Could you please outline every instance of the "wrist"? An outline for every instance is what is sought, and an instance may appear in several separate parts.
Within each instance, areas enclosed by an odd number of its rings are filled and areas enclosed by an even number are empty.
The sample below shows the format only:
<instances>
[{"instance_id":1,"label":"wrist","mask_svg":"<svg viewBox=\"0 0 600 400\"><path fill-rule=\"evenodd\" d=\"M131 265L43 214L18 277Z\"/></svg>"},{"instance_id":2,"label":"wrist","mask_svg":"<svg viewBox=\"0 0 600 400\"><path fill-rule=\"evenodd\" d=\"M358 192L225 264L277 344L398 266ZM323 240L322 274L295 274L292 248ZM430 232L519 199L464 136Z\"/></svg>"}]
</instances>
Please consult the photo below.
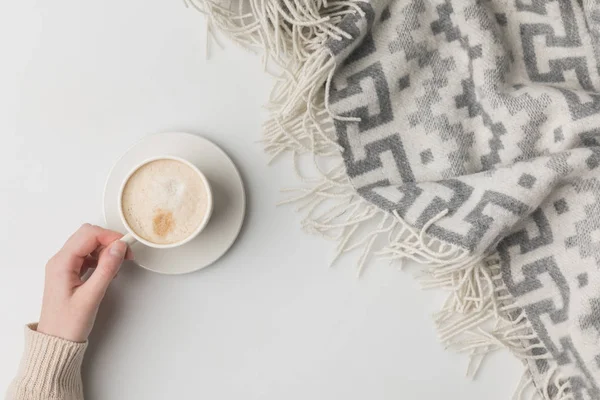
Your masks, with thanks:
<instances>
[{"instance_id":1,"label":"wrist","mask_svg":"<svg viewBox=\"0 0 600 400\"><path fill-rule=\"evenodd\" d=\"M80 329L76 329L71 326L68 321L56 321L48 320L42 315L38 324L33 324L29 325L35 332L56 338L62 339L70 342L79 343L83 343L87 341L87 335L83 334Z\"/></svg>"}]
</instances>

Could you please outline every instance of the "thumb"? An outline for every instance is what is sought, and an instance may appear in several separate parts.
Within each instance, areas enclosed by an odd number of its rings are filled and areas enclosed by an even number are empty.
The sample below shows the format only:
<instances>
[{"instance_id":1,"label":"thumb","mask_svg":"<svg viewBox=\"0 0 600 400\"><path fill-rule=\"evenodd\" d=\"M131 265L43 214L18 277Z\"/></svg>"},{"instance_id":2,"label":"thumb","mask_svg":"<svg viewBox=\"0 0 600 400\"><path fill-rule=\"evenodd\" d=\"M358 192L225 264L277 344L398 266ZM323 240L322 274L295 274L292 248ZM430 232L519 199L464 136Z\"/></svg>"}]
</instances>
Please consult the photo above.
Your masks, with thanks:
<instances>
[{"instance_id":1,"label":"thumb","mask_svg":"<svg viewBox=\"0 0 600 400\"><path fill-rule=\"evenodd\" d=\"M102 298L111 282L118 272L127 252L128 247L126 243L118 240L110 244L101 254L100 254L96 268L85 284L94 295Z\"/></svg>"}]
</instances>

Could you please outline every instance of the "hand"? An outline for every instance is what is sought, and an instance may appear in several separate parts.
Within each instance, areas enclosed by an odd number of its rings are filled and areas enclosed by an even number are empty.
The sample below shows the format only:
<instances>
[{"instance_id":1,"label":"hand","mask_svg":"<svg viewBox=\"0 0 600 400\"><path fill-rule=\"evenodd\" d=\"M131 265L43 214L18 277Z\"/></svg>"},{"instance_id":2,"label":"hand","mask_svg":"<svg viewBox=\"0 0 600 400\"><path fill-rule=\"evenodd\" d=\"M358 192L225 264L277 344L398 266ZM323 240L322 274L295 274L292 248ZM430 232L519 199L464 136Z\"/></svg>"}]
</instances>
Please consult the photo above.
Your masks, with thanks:
<instances>
[{"instance_id":1,"label":"hand","mask_svg":"<svg viewBox=\"0 0 600 400\"><path fill-rule=\"evenodd\" d=\"M132 254L125 243L118 240L124 235L119 233L88 224L84 224L69 238L61 250L47 262L44 294L41 315L37 330L42 333L62 338L76 342L85 342L89 336L95 320L98 308L109 285L119 270L124 259L133 259ZM89 268L96 268L87 280L83 278Z\"/></svg>"}]
</instances>

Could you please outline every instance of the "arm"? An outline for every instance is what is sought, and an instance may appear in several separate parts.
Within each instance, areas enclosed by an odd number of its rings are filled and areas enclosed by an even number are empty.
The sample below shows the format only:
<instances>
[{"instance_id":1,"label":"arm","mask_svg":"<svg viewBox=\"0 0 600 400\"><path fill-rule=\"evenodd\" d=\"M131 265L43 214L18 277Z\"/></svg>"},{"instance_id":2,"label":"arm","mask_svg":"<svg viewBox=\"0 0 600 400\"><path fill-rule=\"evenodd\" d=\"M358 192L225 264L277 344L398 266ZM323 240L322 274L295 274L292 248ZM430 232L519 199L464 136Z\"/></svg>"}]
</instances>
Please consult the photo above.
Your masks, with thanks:
<instances>
[{"instance_id":1,"label":"arm","mask_svg":"<svg viewBox=\"0 0 600 400\"><path fill-rule=\"evenodd\" d=\"M9 388L7 400L78 400L83 399L83 393L80 372L83 357L87 344L68 341L61 338L46 335L36 331L37 324L30 324L25 329L25 348L17 376L13 381Z\"/></svg>"},{"instance_id":2,"label":"arm","mask_svg":"<svg viewBox=\"0 0 600 400\"><path fill-rule=\"evenodd\" d=\"M126 244L117 240L123 235L95 226L85 224L67 240L64 246L47 264L42 310L39 324L27 325L25 332L25 348L18 374L9 387L7 400L83 400L83 391L80 370L87 343L100 303L110 283L117 273L124 258L132 258ZM83 278L88 269L95 269L88 279Z\"/></svg>"}]
</instances>

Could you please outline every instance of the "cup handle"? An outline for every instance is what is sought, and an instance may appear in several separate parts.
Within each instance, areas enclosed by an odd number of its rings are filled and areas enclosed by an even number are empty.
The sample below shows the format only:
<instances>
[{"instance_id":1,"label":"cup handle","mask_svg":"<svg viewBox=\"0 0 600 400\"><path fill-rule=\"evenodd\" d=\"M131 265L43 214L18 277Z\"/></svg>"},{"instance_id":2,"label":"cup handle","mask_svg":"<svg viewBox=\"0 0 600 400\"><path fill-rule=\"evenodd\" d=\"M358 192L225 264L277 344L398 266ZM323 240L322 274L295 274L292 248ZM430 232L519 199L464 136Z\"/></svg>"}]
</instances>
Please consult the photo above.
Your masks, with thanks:
<instances>
[{"instance_id":1,"label":"cup handle","mask_svg":"<svg viewBox=\"0 0 600 400\"><path fill-rule=\"evenodd\" d=\"M137 239L130 233L128 233L125 235L120 239L119 240L124 242L127 243L128 246L130 246L137 242Z\"/></svg>"}]
</instances>

